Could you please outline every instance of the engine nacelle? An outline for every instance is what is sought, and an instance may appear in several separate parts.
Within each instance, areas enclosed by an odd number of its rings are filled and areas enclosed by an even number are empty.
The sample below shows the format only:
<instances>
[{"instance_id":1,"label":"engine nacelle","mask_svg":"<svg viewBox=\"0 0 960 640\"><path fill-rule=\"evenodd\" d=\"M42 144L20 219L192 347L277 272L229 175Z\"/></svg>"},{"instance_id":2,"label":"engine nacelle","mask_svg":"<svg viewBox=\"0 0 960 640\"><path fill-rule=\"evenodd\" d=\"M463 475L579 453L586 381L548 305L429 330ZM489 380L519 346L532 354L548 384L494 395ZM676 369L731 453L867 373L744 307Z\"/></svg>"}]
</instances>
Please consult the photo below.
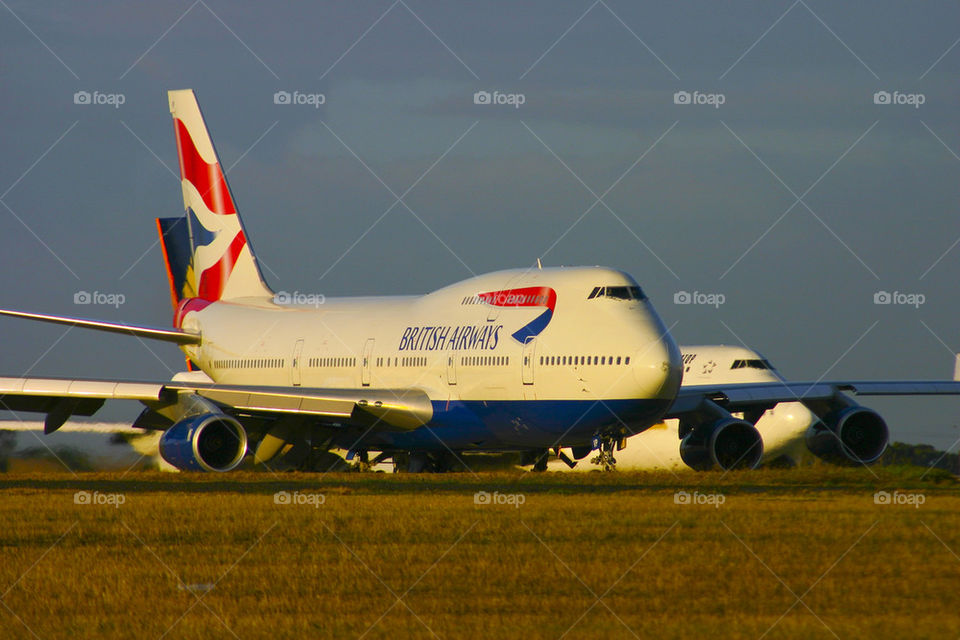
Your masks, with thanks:
<instances>
[{"instance_id":1,"label":"engine nacelle","mask_svg":"<svg viewBox=\"0 0 960 640\"><path fill-rule=\"evenodd\" d=\"M889 438L887 425L881 416L873 410L856 405L836 410L809 427L806 434L806 443L812 453L823 460L837 464L849 465L868 464L876 461L886 450Z\"/></svg>"},{"instance_id":2,"label":"engine nacelle","mask_svg":"<svg viewBox=\"0 0 960 640\"><path fill-rule=\"evenodd\" d=\"M189 417L181 420L165 431L159 441L159 451L164 460L183 471L206 471L223 472L232 470L240 464L247 451L247 434L241 424L233 418L223 413L207 413Z\"/></svg>"},{"instance_id":3,"label":"engine nacelle","mask_svg":"<svg viewBox=\"0 0 960 640\"><path fill-rule=\"evenodd\" d=\"M683 461L691 468L702 471L719 467L724 470L736 468L757 468L763 455L763 442L760 433L750 422L731 417L695 426L682 440L680 446L680 454Z\"/></svg>"}]
</instances>

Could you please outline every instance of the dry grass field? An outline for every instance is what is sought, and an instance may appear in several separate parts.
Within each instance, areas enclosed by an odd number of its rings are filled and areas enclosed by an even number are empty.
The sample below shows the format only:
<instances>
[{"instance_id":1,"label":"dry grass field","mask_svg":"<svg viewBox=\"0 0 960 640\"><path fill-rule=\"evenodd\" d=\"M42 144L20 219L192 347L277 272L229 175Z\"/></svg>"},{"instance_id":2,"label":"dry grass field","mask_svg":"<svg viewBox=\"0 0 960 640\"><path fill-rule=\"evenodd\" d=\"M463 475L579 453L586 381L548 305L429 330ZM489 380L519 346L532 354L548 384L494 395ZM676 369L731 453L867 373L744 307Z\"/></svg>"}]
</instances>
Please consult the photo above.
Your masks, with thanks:
<instances>
[{"instance_id":1,"label":"dry grass field","mask_svg":"<svg viewBox=\"0 0 960 640\"><path fill-rule=\"evenodd\" d=\"M720 474L562 474L325 475L0 474L0 638L454 638L953 638L960 630L960 485L947 474L899 469L849 470L823 468Z\"/></svg>"}]
</instances>

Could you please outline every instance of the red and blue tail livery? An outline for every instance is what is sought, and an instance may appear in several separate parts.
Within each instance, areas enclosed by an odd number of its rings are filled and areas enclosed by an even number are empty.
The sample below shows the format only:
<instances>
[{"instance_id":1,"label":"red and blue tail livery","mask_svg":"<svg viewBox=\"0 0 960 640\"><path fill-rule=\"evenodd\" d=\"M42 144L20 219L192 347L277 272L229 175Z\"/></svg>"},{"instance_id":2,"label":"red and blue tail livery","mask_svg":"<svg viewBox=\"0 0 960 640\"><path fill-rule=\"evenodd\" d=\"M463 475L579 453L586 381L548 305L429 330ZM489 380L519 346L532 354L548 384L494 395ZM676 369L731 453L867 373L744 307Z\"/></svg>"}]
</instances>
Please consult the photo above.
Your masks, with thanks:
<instances>
[{"instance_id":1,"label":"red and blue tail livery","mask_svg":"<svg viewBox=\"0 0 960 640\"><path fill-rule=\"evenodd\" d=\"M186 231L190 248L189 259L185 265L181 259L175 265L169 259L171 252L167 246L168 267L177 269L169 275L178 299L195 297L208 301L257 297L269 297L273 295L264 282L255 257L248 242L233 198L193 92L189 90L169 91L169 104L174 123L185 211ZM182 242L183 232L179 231L177 236L169 238L170 242Z\"/></svg>"}]
</instances>

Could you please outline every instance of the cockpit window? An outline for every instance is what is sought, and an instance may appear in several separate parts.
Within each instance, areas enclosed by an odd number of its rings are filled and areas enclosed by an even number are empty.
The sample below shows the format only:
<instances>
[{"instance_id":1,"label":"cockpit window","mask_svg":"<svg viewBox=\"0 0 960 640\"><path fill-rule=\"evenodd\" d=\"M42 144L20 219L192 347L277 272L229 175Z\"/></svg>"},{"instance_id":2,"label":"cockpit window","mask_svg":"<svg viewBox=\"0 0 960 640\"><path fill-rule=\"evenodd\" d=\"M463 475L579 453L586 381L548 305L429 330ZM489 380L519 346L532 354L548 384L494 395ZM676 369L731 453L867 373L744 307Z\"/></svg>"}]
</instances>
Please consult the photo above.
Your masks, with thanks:
<instances>
[{"instance_id":1,"label":"cockpit window","mask_svg":"<svg viewBox=\"0 0 960 640\"><path fill-rule=\"evenodd\" d=\"M604 297L620 300L637 300L642 301L648 299L639 286L611 286L605 287L599 286L593 288L588 298L589 299Z\"/></svg>"},{"instance_id":2,"label":"cockpit window","mask_svg":"<svg viewBox=\"0 0 960 640\"><path fill-rule=\"evenodd\" d=\"M733 362L731 369L753 368L754 369L769 370L773 368L771 364L767 360L757 359L738 359Z\"/></svg>"},{"instance_id":3,"label":"cockpit window","mask_svg":"<svg viewBox=\"0 0 960 640\"><path fill-rule=\"evenodd\" d=\"M618 299L630 299L630 292L629 287L625 286L612 286L610 287L606 287L606 296L611 298Z\"/></svg>"}]
</instances>

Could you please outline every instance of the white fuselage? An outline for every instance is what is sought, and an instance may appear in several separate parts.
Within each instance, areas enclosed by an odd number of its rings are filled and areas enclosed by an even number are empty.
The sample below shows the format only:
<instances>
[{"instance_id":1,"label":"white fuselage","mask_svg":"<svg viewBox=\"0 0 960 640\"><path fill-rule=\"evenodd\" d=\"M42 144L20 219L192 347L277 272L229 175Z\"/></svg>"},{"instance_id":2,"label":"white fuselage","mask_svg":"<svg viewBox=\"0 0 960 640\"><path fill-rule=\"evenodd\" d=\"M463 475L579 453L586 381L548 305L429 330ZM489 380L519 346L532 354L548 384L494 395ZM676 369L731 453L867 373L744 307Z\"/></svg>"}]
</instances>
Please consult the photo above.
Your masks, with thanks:
<instances>
[{"instance_id":1,"label":"white fuselage","mask_svg":"<svg viewBox=\"0 0 960 640\"><path fill-rule=\"evenodd\" d=\"M556 444L583 445L603 429L641 431L658 422L674 398L681 380L680 353L663 323L630 275L615 270L593 267L501 271L472 278L423 296L374 298L328 298L317 305L287 305L274 300L250 300L210 303L179 312L177 326L203 335L202 345L184 347L185 352L216 384L422 390L431 398L435 416L425 427L410 432L369 434L360 444L339 440L343 448L436 448L443 446L489 450ZM596 294L597 287L607 287L611 295ZM443 443L430 431L443 429Z\"/></svg>"}]
</instances>

